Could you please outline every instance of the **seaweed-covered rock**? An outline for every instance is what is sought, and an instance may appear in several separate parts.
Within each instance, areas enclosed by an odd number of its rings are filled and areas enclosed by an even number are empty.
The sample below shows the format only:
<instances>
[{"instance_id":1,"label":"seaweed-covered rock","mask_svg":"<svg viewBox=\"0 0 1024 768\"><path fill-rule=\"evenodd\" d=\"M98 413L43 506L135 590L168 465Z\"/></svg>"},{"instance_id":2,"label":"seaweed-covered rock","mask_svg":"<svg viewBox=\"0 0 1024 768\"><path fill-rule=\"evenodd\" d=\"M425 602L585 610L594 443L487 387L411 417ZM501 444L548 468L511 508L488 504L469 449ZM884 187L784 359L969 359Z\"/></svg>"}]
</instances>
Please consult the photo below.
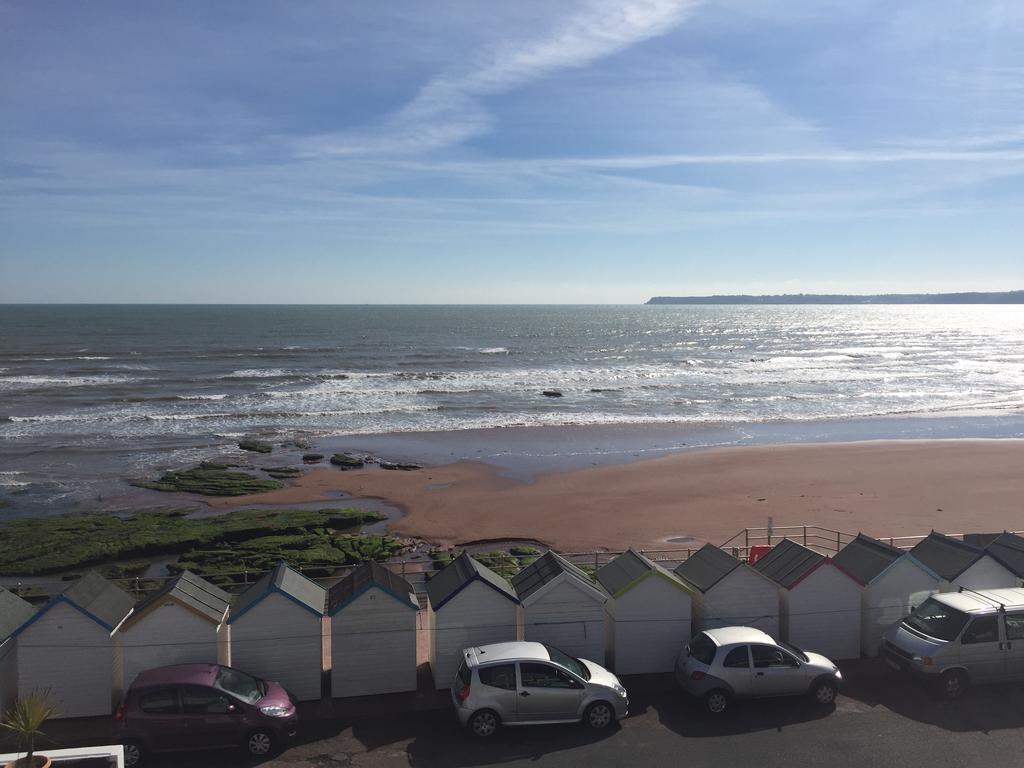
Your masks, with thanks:
<instances>
[{"instance_id":1,"label":"seaweed-covered rock","mask_svg":"<svg viewBox=\"0 0 1024 768\"><path fill-rule=\"evenodd\" d=\"M330 460L331 464L339 467L344 470L357 469L364 467L365 463L363 459L358 457L354 457L347 454L335 453Z\"/></svg>"},{"instance_id":2,"label":"seaweed-covered rock","mask_svg":"<svg viewBox=\"0 0 1024 768\"><path fill-rule=\"evenodd\" d=\"M298 468L282 466L283 467L274 467L265 469L266 474L272 478L277 479L286 479L298 477L302 474L302 470Z\"/></svg>"},{"instance_id":3,"label":"seaweed-covered rock","mask_svg":"<svg viewBox=\"0 0 1024 768\"><path fill-rule=\"evenodd\" d=\"M238 444L239 448L246 451L270 454L274 447L269 443L263 441L252 439L241 440Z\"/></svg>"},{"instance_id":4,"label":"seaweed-covered rock","mask_svg":"<svg viewBox=\"0 0 1024 768\"><path fill-rule=\"evenodd\" d=\"M559 398L563 397L563 393L558 390L545 390L541 392L543 396L551 398Z\"/></svg>"},{"instance_id":5,"label":"seaweed-covered rock","mask_svg":"<svg viewBox=\"0 0 1024 768\"><path fill-rule=\"evenodd\" d=\"M324 460L324 454L314 453L305 453L302 457L302 462L309 464L318 463Z\"/></svg>"},{"instance_id":6,"label":"seaweed-covered rock","mask_svg":"<svg viewBox=\"0 0 1024 768\"><path fill-rule=\"evenodd\" d=\"M404 463L381 461L379 465L381 469L396 471L413 471L422 469L421 465L409 463Z\"/></svg>"},{"instance_id":7,"label":"seaweed-covered rock","mask_svg":"<svg viewBox=\"0 0 1024 768\"><path fill-rule=\"evenodd\" d=\"M185 492L213 496L237 496L276 490L285 486L276 480L259 478L247 473L230 471L220 468L213 468L208 464L191 469L167 472L155 482L143 481L131 483L137 487L166 492Z\"/></svg>"}]
</instances>

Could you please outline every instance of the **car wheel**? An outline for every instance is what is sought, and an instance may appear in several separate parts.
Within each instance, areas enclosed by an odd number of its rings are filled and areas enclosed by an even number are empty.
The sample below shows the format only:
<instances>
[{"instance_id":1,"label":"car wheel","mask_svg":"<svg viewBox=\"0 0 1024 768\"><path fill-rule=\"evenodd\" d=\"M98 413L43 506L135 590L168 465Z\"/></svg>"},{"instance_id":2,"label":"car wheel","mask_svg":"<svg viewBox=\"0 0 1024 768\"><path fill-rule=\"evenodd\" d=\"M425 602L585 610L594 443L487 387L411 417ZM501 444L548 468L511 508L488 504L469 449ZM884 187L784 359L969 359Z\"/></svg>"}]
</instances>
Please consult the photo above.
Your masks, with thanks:
<instances>
[{"instance_id":1,"label":"car wheel","mask_svg":"<svg viewBox=\"0 0 1024 768\"><path fill-rule=\"evenodd\" d=\"M944 699L952 700L956 699L963 695L968 685L968 680L966 674L961 670L950 670L943 674L940 679L940 692Z\"/></svg>"},{"instance_id":2,"label":"car wheel","mask_svg":"<svg viewBox=\"0 0 1024 768\"><path fill-rule=\"evenodd\" d=\"M142 746L138 742L132 741L125 741L123 744L124 762L125 768L137 768L142 765L144 755Z\"/></svg>"},{"instance_id":3,"label":"car wheel","mask_svg":"<svg viewBox=\"0 0 1024 768\"><path fill-rule=\"evenodd\" d=\"M838 688L834 681L825 679L816 681L812 686L810 692L814 702L819 705L826 707L834 704L838 692Z\"/></svg>"},{"instance_id":4,"label":"car wheel","mask_svg":"<svg viewBox=\"0 0 1024 768\"><path fill-rule=\"evenodd\" d=\"M275 741L273 735L269 732L263 729L252 731L249 735L246 742L246 749L249 755L255 757L263 757L272 753L275 746Z\"/></svg>"},{"instance_id":5,"label":"car wheel","mask_svg":"<svg viewBox=\"0 0 1024 768\"><path fill-rule=\"evenodd\" d=\"M724 689L715 689L704 695L704 703L707 710L713 714L720 714L725 711L729 703L729 695Z\"/></svg>"},{"instance_id":6,"label":"car wheel","mask_svg":"<svg viewBox=\"0 0 1024 768\"><path fill-rule=\"evenodd\" d=\"M469 726L474 735L481 738L486 738L492 736L498 729L500 725L500 721L496 713L490 710L481 710L473 714L469 722Z\"/></svg>"},{"instance_id":7,"label":"car wheel","mask_svg":"<svg viewBox=\"0 0 1024 768\"><path fill-rule=\"evenodd\" d=\"M584 714L583 720L592 730L601 730L606 728L614 722L615 718L614 709L606 702L600 701L592 704L587 708Z\"/></svg>"}]
</instances>

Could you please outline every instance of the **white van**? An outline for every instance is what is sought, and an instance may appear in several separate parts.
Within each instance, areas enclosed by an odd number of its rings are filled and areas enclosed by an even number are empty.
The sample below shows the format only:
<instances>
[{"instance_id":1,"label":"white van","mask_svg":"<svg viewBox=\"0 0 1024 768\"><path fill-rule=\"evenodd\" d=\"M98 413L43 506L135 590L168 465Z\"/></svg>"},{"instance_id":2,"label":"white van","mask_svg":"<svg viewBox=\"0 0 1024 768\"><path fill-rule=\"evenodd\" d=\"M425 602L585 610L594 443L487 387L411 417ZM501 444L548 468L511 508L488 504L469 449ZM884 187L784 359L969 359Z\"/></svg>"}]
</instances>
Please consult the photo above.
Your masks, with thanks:
<instances>
[{"instance_id":1,"label":"white van","mask_svg":"<svg viewBox=\"0 0 1024 768\"><path fill-rule=\"evenodd\" d=\"M885 633L882 648L883 657L889 666L939 684L939 690L947 698L958 698L968 685L1024 679L1024 587L977 591L962 588L960 592L936 594L926 600L908 616Z\"/></svg>"}]
</instances>

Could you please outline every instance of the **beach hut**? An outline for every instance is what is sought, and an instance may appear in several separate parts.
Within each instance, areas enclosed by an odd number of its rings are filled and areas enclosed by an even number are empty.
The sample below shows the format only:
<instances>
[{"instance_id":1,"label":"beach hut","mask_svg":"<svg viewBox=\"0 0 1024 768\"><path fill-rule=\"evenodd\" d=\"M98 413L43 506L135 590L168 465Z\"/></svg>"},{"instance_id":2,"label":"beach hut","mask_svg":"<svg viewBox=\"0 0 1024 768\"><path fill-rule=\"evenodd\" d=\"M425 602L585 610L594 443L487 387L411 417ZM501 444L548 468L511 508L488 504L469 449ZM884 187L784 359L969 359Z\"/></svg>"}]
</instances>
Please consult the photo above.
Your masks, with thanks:
<instances>
[{"instance_id":1,"label":"beach hut","mask_svg":"<svg viewBox=\"0 0 1024 768\"><path fill-rule=\"evenodd\" d=\"M438 689L449 687L462 658L461 653L464 648L519 639L518 627L520 606L515 592L507 581L463 552L428 581L426 587L429 602L427 610L426 623L428 638L428 654L435 684Z\"/></svg>"},{"instance_id":2,"label":"beach hut","mask_svg":"<svg viewBox=\"0 0 1024 768\"><path fill-rule=\"evenodd\" d=\"M833 561L864 584L861 595L861 653L868 656L877 656L884 631L906 616L939 588L941 578L907 552L862 534L860 534L833 557Z\"/></svg>"},{"instance_id":3,"label":"beach hut","mask_svg":"<svg viewBox=\"0 0 1024 768\"><path fill-rule=\"evenodd\" d=\"M109 715L122 686L120 648L116 637L118 628L134 608L133 598L94 571L74 582L38 610L14 633L17 642L18 696L27 695L36 689L49 688L58 718Z\"/></svg>"},{"instance_id":4,"label":"beach hut","mask_svg":"<svg viewBox=\"0 0 1024 768\"><path fill-rule=\"evenodd\" d=\"M239 596L229 615L232 666L257 677L278 682L300 700L320 699L321 695L324 653L326 590L282 561Z\"/></svg>"},{"instance_id":5,"label":"beach hut","mask_svg":"<svg viewBox=\"0 0 1024 768\"><path fill-rule=\"evenodd\" d=\"M605 664L606 658L605 606L608 596L594 579L572 563L552 551L548 551L514 576L512 585L522 606L523 634L525 640L539 642L554 646L573 656Z\"/></svg>"},{"instance_id":6,"label":"beach hut","mask_svg":"<svg viewBox=\"0 0 1024 768\"><path fill-rule=\"evenodd\" d=\"M129 687L140 672L156 667L188 663L218 663L230 665L227 618L230 597L226 592L191 572L184 571L137 606L132 614L122 625L119 632L124 661L124 684Z\"/></svg>"},{"instance_id":7,"label":"beach hut","mask_svg":"<svg viewBox=\"0 0 1024 768\"><path fill-rule=\"evenodd\" d=\"M985 548L985 552L1013 574L1019 581L1024 580L1024 537L1012 533L1004 532L993 539Z\"/></svg>"},{"instance_id":8,"label":"beach hut","mask_svg":"<svg viewBox=\"0 0 1024 768\"><path fill-rule=\"evenodd\" d=\"M717 547L707 544L678 566L674 572L694 589L693 610L694 631L726 626L738 625L755 627L778 639L779 627L779 593L777 584L745 563Z\"/></svg>"},{"instance_id":9,"label":"beach hut","mask_svg":"<svg viewBox=\"0 0 1024 768\"><path fill-rule=\"evenodd\" d=\"M856 658L860 656L861 622L861 592L863 584L829 558L795 542L784 538L755 563L754 568L780 585L781 637L805 650L814 651L834 660Z\"/></svg>"},{"instance_id":10,"label":"beach hut","mask_svg":"<svg viewBox=\"0 0 1024 768\"><path fill-rule=\"evenodd\" d=\"M692 590L681 578L631 548L599 569L595 576L610 597L606 604L606 614L609 662L618 674L660 673L672 671L678 654L691 635Z\"/></svg>"},{"instance_id":11,"label":"beach hut","mask_svg":"<svg viewBox=\"0 0 1024 768\"><path fill-rule=\"evenodd\" d=\"M343 697L411 691L416 689L417 644L416 627L419 605L411 585L403 578L377 562L367 562L358 567L328 591L328 610L331 626L331 675L332 697Z\"/></svg>"},{"instance_id":12,"label":"beach hut","mask_svg":"<svg viewBox=\"0 0 1024 768\"><path fill-rule=\"evenodd\" d=\"M940 591L955 591L962 587L970 589L992 589L1018 586L1020 582L1016 575L982 549L960 540L933 531L909 551L916 559L936 573L942 580Z\"/></svg>"},{"instance_id":13,"label":"beach hut","mask_svg":"<svg viewBox=\"0 0 1024 768\"><path fill-rule=\"evenodd\" d=\"M35 608L30 604L5 588L0 587L0 713L5 712L17 695L17 642L12 636L16 630L30 619L35 612Z\"/></svg>"}]
</instances>

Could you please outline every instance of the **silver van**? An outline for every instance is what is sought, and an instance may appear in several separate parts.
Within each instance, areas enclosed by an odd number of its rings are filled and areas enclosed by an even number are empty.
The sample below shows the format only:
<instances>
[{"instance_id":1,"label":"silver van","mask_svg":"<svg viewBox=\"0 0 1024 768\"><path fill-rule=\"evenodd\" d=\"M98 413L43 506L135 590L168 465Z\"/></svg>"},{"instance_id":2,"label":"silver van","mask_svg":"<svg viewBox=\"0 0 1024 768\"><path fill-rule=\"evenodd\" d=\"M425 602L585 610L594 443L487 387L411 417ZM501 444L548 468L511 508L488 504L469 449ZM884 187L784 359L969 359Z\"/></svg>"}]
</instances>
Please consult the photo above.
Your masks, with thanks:
<instances>
[{"instance_id":1,"label":"silver van","mask_svg":"<svg viewBox=\"0 0 1024 768\"><path fill-rule=\"evenodd\" d=\"M882 652L885 662L892 668L938 684L940 693L947 698L958 698L969 685L1024 679L1024 588L1006 588L980 591L963 589L959 592L936 594L926 600L908 616L884 634Z\"/></svg>"},{"instance_id":2,"label":"silver van","mask_svg":"<svg viewBox=\"0 0 1024 768\"><path fill-rule=\"evenodd\" d=\"M554 647L535 642L518 641L493 644L464 649L462 662L456 674L451 691L452 700L459 722L480 737L489 737L501 726L574 722L582 722L594 729L604 729L628 713L627 692L615 675L594 662L573 657Z\"/></svg>"}]
</instances>

